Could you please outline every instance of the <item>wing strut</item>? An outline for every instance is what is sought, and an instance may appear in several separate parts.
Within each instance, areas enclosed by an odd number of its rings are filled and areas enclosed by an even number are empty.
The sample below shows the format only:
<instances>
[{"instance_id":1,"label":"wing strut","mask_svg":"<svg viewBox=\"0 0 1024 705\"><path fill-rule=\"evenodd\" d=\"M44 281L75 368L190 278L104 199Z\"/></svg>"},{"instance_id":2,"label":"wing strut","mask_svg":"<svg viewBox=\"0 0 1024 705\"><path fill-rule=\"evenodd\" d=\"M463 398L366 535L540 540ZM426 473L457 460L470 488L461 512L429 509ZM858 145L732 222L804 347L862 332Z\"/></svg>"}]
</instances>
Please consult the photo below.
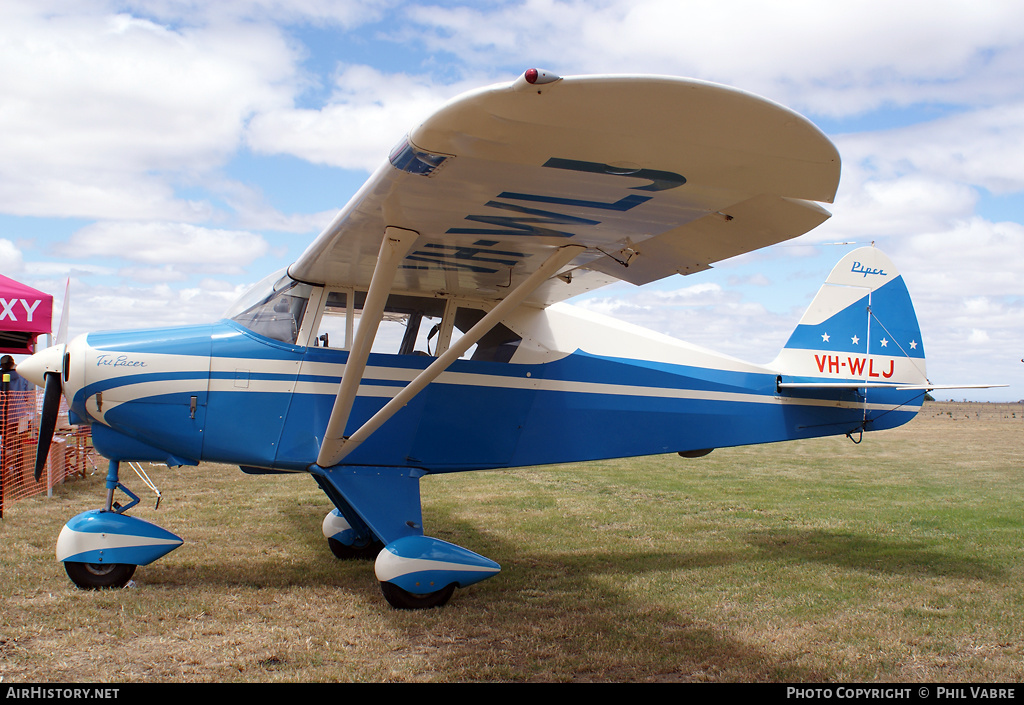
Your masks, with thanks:
<instances>
[{"instance_id":1,"label":"wing strut","mask_svg":"<svg viewBox=\"0 0 1024 705\"><path fill-rule=\"evenodd\" d=\"M415 231L387 226L360 318L354 341L347 360L341 383L326 430L318 461L321 466L326 467L335 463L323 464L325 449L339 447L344 441L344 432L384 310L398 267L419 236Z\"/></svg>"},{"instance_id":2,"label":"wing strut","mask_svg":"<svg viewBox=\"0 0 1024 705\"><path fill-rule=\"evenodd\" d=\"M328 433L319 453L317 464L324 468L336 465L447 368L538 288L586 248L578 245L568 245L558 249L535 271L504 298L456 342L430 365L418 375L380 410L348 438L335 438ZM344 383L335 406L337 412L344 387ZM346 419L353 400L347 401ZM344 380L349 377L350 371L347 365ZM329 429L335 420L333 412ZM357 336L362 333L362 325Z\"/></svg>"}]
</instances>

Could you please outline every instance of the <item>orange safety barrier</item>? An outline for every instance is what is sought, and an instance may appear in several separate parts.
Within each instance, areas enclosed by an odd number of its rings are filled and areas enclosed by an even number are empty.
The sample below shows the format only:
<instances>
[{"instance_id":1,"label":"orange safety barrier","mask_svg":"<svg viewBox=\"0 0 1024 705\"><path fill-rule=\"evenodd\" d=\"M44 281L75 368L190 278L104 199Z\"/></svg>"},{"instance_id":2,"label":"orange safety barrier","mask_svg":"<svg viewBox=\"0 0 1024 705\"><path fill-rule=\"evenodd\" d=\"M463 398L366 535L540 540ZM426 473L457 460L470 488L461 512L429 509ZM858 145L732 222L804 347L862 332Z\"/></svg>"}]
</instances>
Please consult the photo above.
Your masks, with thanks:
<instances>
[{"instance_id":1,"label":"orange safety barrier","mask_svg":"<svg viewBox=\"0 0 1024 705\"><path fill-rule=\"evenodd\" d=\"M47 463L37 483L34 478L34 471L42 397L41 390L24 392L0 392L0 516L17 500L50 490L70 477L83 477L90 471L96 469L96 455L92 445L90 428L86 426L70 426L66 403L62 397L55 433L50 446Z\"/></svg>"}]
</instances>

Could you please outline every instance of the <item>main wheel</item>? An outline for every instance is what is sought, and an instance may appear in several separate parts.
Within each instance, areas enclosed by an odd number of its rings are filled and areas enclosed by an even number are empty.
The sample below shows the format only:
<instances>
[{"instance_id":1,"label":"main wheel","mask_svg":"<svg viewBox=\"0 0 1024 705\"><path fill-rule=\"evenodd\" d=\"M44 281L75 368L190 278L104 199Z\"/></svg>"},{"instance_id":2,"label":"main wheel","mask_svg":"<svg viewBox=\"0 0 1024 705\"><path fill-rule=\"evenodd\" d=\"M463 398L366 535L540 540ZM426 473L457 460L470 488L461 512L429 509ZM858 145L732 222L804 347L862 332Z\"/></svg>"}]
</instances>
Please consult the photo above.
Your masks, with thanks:
<instances>
[{"instance_id":1,"label":"main wheel","mask_svg":"<svg viewBox=\"0 0 1024 705\"><path fill-rule=\"evenodd\" d=\"M363 546L359 547L347 545L333 538L328 538L328 543L332 552L337 558L345 560L374 560L384 547L383 542L377 541L373 541Z\"/></svg>"},{"instance_id":2,"label":"main wheel","mask_svg":"<svg viewBox=\"0 0 1024 705\"><path fill-rule=\"evenodd\" d=\"M137 566L132 564L101 564L64 561L65 569L69 577L79 588L86 589L117 588L125 587L133 575Z\"/></svg>"},{"instance_id":3,"label":"main wheel","mask_svg":"<svg viewBox=\"0 0 1024 705\"><path fill-rule=\"evenodd\" d=\"M453 594L456 584L452 583L438 591L424 594L416 594L408 592L390 582L380 582L381 590L385 598L391 606L397 609L427 609L444 606Z\"/></svg>"}]
</instances>

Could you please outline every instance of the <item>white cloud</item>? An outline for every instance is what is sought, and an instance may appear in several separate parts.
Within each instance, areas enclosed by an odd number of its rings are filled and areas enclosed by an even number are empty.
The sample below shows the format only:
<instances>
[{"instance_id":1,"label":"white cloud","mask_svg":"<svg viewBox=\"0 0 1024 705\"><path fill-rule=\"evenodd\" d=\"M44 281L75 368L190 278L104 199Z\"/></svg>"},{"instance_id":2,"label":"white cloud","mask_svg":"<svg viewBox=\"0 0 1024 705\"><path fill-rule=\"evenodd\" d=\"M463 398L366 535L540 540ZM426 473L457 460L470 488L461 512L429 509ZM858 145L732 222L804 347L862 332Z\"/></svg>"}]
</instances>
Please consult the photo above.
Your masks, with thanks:
<instances>
[{"instance_id":1,"label":"white cloud","mask_svg":"<svg viewBox=\"0 0 1024 705\"><path fill-rule=\"evenodd\" d=\"M1018 192L1024 190L1024 174L1017 166L1024 161L1024 99L1005 100L1001 105L964 111L950 117L920 122L904 128L839 136L836 141L844 160L844 179L888 179L923 172L952 183L966 183L983 187L995 193Z\"/></svg>"},{"instance_id":2,"label":"white cloud","mask_svg":"<svg viewBox=\"0 0 1024 705\"><path fill-rule=\"evenodd\" d=\"M980 344L987 344L990 342L990 338L986 330L982 330L976 329L972 329L968 337L968 342L973 345Z\"/></svg>"},{"instance_id":3,"label":"white cloud","mask_svg":"<svg viewBox=\"0 0 1024 705\"><path fill-rule=\"evenodd\" d=\"M192 325L216 321L237 297L233 290L224 290L192 288L176 289L163 283L152 286L87 286L79 283L72 286L69 324L69 335L73 336L87 331Z\"/></svg>"},{"instance_id":4,"label":"white cloud","mask_svg":"<svg viewBox=\"0 0 1024 705\"><path fill-rule=\"evenodd\" d=\"M172 28L124 14L101 14L87 11L57 15L15 13L0 26L0 86L5 107L0 113L0 165L0 206L7 212L26 214L137 217L144 206L152 217L186 217L194 206L176 201L162 172L195 173L221 166L238 148L246 120L255 112L290 103L295 89L296 52L277 28L242 23L228 27Z\"/></svg>"},{"instance_id":5,"label":"white cloud","mask_svg":"<svg viewBox=\"0 0 1024 705\"><path fill-rule=\"evenodd\" d=\"M655 290L622 285L610 289L607 296L593 296L575 303L580 307L640 326L697 345L755 363L766 362L772 359L785 342L796 319L771 313L758 302L745 300L736 290L726 289L714 281L698 283L669 290Z\"/></svg>"},{"instance_id":6,"label":"white cloud","mask_svg":"<svg viewBox=\"0 0 1024 705\"><path fill-rule=\"evenodd\" d=\"M61 254L78 258L101 257L117 258L150 265L187 265L194 270L239 271L268 252L269 246L262 236L248 232L210 229L182 223L152 223L102 222L87 226L75 232L68 243L61 250Z\"/></svg>"},{"instance_id":7,"label":"white cloud","mask_svg":"<svg viewBox=\"0 0 1024 705\"><path fill-rule=\"evenodd\" d=\"M409 16L423 28L420 35L433 50L455 52L467 65L509 65L531 56L559 74L574 71L615 73L632 72L687 75L736 85L820 114L849 115L888 105L909 105L922 99L956 103L1007 92L1005 81L1016 81L1024 27L1024 6L997 0L969 4L948 0L931 3L925 13L916 5L875 0L853 3L823 3L812 0L791 0L774 3L734 0L698 4L664 0L611 0L600 2L577 0L530 0L498 6L432 5L416 7Z\"/></svg>"},{"instance_id":8,"label":"white cloud","mask_svg":"<svg viewBox=\"0 0 1024 705\"><path fill-rule=\"evenodd\" d=\"M887 245L888 252L898 264L908 281L912 280L923 295L927 292L946 297L954 297L959 301L980 296L999 296L1020 297L1024 268L1020 255L1024 242L1024 225L1017 223L993 223L977 217L955 223L948 229L937 232L923 233L890 241Z\"/></svg>"},{"instance_id":9,"label":"white cloud","mask_svg":"<svg viewBox=\"0 0 1024 705\"><path fill-rule=\"evenodd\" d=\"M349 28L379 18L384 11L401 3L396 0L232 0L228 2L209 2L205 0L135 0L120 4L140 14L164 19L170 21L187 21L194 24L222 24L242 21L305 22Z\"/></svg>"},{"instance_id":10,"label":"white cloud","mask_svg":"<svg viewBox=\"0 0 1024 705\"><path fill-rule=\"evenodd\" d=\"M256 152L270 154L290 154L314 163L346 168L373 171L386 159L391 149L414 127L451 97L480 84L464 81L454 85L435 82L430 76L388 74L368 66L346 66L336 76L333 94L321 109L303 109L287 106L261 112L250 121L246 137L249 145Z\"/></svg>"},{"instance_id":11,"label":"white cloud","mask_svg":"<svg viewBox=\"0 0 1024 705\"><path fill-rule=\"evenodd\" d=\"M185 281L189 278L188 274L177 269L172 265L166 265L162 267L129 267L118 269L118 276L137 282L146 283L168 283Z\"/></svg>"},{"instance_id":12,"label":"white cloud","mask_svg":"<svg viewBox=\"0 0 1024 705\"><path fill-rule=\"evenodd\" d=\"M0 210L6 213L25 216L49 216L95 218L155 218L183 220L192 222L210 217L214 210L207 201L176 199L173 190L163 177L141 173L104 172L100 166L91 171L80 170L75 172L59 173L59 168L41 165L37 168L13 162L0 164Z\"/></svg>"},{"instance_id":13,"label":"white cloud","mask_svg":"<svg viewBox=\"0 0 1024 705\"><path fill-rule=\"evenodd\" d=\"M21 271L23 264L23 257L21 251L9 240L0 238L0 272L7 276Z\"/></svg>"},{"instance_id":14,"label":"white cloud","mask_svg":"<svg viewBox=\"0 0 1024 705\"><path fill-rule=\"evenodd\" d=\"M226 202L235 213L235 223L242 228L290 233L317 234L325 228L337 214L337 208L316 213L300 213L286 214L270 206L262 190L237 181L221 180L211 184L207 187ZM349 195L341 194L340 201L346 201Z\"/></svg>"},{"instance_id":15,"label":"white cloud","mask_svg":"<svg viewBox=\"0 0 1024 705\"><path fill-rule=\"evenodd\" d=\"M872 179L858 184L843 184L832 209L833 217L826 225L809 233L805 239L814 242L822 242L836 239L871 240L889 236L901 237L944 229L954 221L970 217L978 200L977 192L969 186L957 183L928 174L917 173L904 177L881 180Z\"/></svg>"}]
</instances>

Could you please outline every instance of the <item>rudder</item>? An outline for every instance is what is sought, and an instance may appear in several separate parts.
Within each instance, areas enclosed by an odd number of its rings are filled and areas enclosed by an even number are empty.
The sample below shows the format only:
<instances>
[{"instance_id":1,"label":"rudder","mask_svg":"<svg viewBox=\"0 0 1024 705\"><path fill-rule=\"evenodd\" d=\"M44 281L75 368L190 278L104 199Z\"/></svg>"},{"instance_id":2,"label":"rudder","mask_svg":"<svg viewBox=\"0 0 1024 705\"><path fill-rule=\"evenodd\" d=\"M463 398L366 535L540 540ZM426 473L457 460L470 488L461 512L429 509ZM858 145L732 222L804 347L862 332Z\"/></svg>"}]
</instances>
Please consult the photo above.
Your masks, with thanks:
<instances>
[{"instance_id":1,"label":"rudder","mask_svg":"<svg viewBox=\"0 0 1024 705\"><path fill-rule=\"evenodd\" d=\"M854 388L913 386L922 389L928 385L921 332L910 296L903 278L887 256L875 247L864 247L850 252L835 266L802 318L773 365L780 373L780 389L841 387Z\"/></svg>"}]
</instances>

